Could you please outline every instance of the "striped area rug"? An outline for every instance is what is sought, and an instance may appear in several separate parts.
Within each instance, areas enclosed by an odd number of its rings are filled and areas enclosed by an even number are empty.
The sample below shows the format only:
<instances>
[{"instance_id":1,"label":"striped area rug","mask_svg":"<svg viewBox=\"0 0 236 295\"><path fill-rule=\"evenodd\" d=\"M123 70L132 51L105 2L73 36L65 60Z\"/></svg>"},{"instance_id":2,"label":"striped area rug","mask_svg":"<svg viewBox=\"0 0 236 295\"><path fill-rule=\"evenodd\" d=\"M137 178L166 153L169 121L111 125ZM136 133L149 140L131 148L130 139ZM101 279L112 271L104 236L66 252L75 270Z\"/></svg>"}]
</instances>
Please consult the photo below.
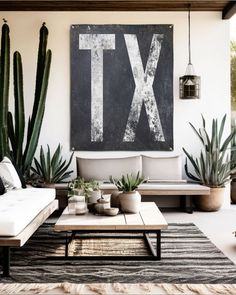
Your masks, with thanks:
<instances>
[{"instance_id":1,"label":"striped area rug","mask_svg":"<svg viewBox=\"0 0 236 295\"><path fill-rule=\"evenodd\" d=\"M12 255L11 278L0 278L0 283L60 283L64 282L85 284L98 283L127 283L131 284L144 283L160 284L160 283L183 284L236 284L236 267L220 250L216 248L202 232L193 224L170 224L168 230L162 230L162 261L92 261L60 260L50 259L51 256L62 256L64 252L65 235L61 233L57 233L53 231L53 225L45 224L38 229L24 247L14 250ZM119 253L142 255L146 252L144 243L139 238L132 240L126 238L121 240L113 239L109 241L103 239L87 240L76 240L70 248L70 255L89 255L96 252L97 255L108 254L108 249L112 254Z\"/></svg>"}]
</instances>

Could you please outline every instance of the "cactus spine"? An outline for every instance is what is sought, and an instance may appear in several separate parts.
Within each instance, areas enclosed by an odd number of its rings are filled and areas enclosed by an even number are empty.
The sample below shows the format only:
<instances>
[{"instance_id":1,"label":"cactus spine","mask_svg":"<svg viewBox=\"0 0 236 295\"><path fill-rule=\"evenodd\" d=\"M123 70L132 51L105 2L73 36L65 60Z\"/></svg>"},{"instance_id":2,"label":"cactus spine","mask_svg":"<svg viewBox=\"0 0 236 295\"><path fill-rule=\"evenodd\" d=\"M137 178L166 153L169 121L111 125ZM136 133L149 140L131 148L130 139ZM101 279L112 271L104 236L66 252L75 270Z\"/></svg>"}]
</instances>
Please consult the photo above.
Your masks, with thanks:
<instances>
[{"instance_id":1,"label":"cactus spine","mask_svg":"<svg viewBox=\"0 0 236 295\"><path fill-rule=\"evenodd\" d=\"M0 71L0 161L4 156L9 154L8 134L7 125L8 104L9 94L9 83L10 61L10 47L9 28L4 19L4 23L2 27L1 48Z\"/></svg>"}]
</instances>

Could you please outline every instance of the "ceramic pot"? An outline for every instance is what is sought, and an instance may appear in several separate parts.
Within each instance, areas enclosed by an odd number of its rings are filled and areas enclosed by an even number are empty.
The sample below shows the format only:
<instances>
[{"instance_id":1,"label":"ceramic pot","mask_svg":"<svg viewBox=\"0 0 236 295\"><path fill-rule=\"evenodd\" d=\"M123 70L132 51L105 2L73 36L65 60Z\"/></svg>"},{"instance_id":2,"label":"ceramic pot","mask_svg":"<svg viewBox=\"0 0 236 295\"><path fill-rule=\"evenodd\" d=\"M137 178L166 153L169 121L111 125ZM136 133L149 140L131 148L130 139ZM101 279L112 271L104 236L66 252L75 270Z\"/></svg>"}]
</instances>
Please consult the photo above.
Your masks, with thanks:
<instances>
[{"instance_id":1,"label":"ceramic pot","mask_svg":"<svg viewBox=\"0 0 236 295\"><path fill-rule=\"evenodd\" d=\"M95 209L95 213L102 215L104 214L104 209L110 208L110 202L102 198L100 198L97 202L97 204L95 204L94 209Z\"/></svg>"},{"instance_id":2,"label":"ceramic pot","mask_svg":"<svg viewBox=\"0 0 236 295\"><path fill-rule=\"evenodd\" d=\"M207 212L214 211L218 211L221 207L223 204L224 199L225 187L221 187L217 188L210 188L210 194L208 195L200 195L195 197L194 200L196 205L199 210L204 211L209 211Z\"/></svg>"},{"instance_id":3,"label":"ceramic pot","mask_svg":"<svg viewBox=\"0 0 236 295\"><path fill-rule=\"evenodd\" d=\"M88 203L97 203L98 199L102 198L101 197L101 191L99 190L95 191L93 191L88 193Z\"/></svg>"},{"instance_id":4,"label":"ceramic pot","mask_svg":"<svg viewBox=\"0 0 236 295\"><path fill-rule=\"evenodd\" d=\"M136 191L131 191L133 192L122 192L119 196L121 211L127 213L137 213L140 211L141 201L141 197L140 193Z\"/></svg>"},{"instance_id":5,"label":"ceramic pot","mask_svg":"<svg viewBox=\"0 0 236 295\"><path fill-rule=\"evenodd\" d=\"M85 196L73 196L68 199L68 208L69 214L74 214L76 213L76 209L78 206L76 205L80 205L83 204L84 207L85 205Z\"/></svg>"},{"instance_id":6,"label":"ceramic pot","mask_svg":"<svg viewBox=\"0 0 236 295\"><path fill-rule=\"evenodd\" d=\"M111 207L118 208L120 208L120 198L119 200L120 194L123 192L119 191L113 191L110 198Z\"/></svg>"}]
</instances>

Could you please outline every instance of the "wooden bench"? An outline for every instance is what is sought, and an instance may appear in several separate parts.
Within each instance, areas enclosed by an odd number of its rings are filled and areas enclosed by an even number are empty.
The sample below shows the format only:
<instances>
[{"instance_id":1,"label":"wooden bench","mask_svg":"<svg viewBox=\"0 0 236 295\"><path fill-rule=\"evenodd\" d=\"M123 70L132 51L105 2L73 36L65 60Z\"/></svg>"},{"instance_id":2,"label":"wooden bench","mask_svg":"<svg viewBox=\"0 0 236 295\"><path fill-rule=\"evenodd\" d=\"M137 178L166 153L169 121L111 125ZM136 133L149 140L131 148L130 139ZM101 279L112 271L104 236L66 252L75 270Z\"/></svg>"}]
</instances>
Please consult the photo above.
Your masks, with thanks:
<instances>
[{"instance_id":1,"label":"wooden bench","mask_svg":"<svg viewBox=\"0 0 236 295\"><path fill-rule=\"evenodd\" d=\"M209 187L194 183L184 182L183 181L178 183L176 182L152 182L145 184L140 185L138 190L143 197L148 196L173 196L180 197L180 206L183 211L188 213L192 213L194 208L193 207L192 197L199 195L207 195L211 192ZM68 201L67 192L67 184L58 184L55 186L56 190L56 196L59 201L59 208L61 212L63 211L68 204L67 199ZM100 188L104 194L110 194L117 189L113 184L109 183L104 183L100 182ZM145 199L142 200L145 201Z\"/></svg>"},{"instance_id":2,"label":"wooden bench","mask_svg":"<svg viewBox=\"0 0 236 295\"><path fill-rule=\"evenodd\" d=\"M210 194L210 189L209 187L194 183L182 182L151 182L149 183L145 183L141 185L137 189L142 196L160 196L164 195L169 196L171 195L180 197L180 206L185 212L189 213L193 213L193 207L192 196L201 195L206 195ZM109 183L100 183L100 189L106 194L112 193L116 188L115 186Z\"/></svg>"},{"instance_id":3,"label":"wooden bench","mask_svg":"<svg viewBox=\"0 0 236 295\"><path fill-rule=\"evenodd\" d=\"M30 224L21 231L17 236L9 237L4 236L0 236L0 245L2 248L2 276L5 277L10 275L10 248L13 247L20 247L24 245L31 236L46 219L57 209L58 209L58 200L54 200L47 206L34 218Z\"/></svg>"}]
</instances>

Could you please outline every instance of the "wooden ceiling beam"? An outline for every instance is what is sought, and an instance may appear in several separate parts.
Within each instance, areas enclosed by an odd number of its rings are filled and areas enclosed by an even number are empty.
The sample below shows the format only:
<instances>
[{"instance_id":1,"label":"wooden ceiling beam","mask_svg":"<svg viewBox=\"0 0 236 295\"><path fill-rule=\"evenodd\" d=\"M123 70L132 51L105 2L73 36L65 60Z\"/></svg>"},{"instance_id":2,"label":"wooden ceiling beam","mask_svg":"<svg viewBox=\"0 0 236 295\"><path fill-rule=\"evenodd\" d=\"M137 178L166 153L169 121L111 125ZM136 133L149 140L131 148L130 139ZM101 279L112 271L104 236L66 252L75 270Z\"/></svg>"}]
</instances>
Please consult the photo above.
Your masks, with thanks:
<instances>
[{"instance_id":1,"label":"wooden ceiling beam","mask_svg":"<svg viewBox=\"0 0 236 295\"><path fill-rule=\"evenodd\" d=\"M222 15L222 19L230 19L236 12L236 2L234 1L230 1L225 7L223 10Z\"/></svg>"},{"instance_id":2,"label":"wooden ceiling beam","mask_svg":"<svg viewBox=\"0 0 236 295\"><path fill-rule=\"evenodd\" d=\"M234 10L236 5L235 1L218 0L216 1L210 0L206 1L196 0L0 0L0 11L184 11L188 10L189 4L191 4L191 11L222 11L224 18L228 18L236 12Z\"/></svg>"}]
</instances>

